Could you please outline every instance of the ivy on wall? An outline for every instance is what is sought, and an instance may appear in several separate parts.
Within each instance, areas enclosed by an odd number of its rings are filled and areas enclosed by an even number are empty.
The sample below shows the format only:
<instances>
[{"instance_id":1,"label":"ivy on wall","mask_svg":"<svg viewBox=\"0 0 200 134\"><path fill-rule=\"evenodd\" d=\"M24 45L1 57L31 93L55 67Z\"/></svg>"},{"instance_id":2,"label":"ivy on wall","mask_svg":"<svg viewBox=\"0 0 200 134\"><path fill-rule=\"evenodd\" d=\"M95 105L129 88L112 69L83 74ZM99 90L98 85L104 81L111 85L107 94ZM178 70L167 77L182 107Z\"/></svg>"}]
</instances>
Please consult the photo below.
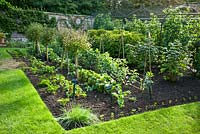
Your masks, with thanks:
<instances>
[{"instance_id":1,"label":"ivy on wall","mask_svg":"<svg viewBox=\"0 0 200 134\"><path fill-rule=\"evenodd\" d=\"M32 10L25 10L18 8L16 8L11 5L7 2L3 0L0 0L0 28L2 31L10 34L11 33L14 31L21 32L19 33L24 33L26 29L26 27L30 24L34 22L36 22L40 23L44 25L45 24L52 27L56 26L56 23L57 22L50 20L49 19L48 15L40 11ZM51 24L54 23L55 23L55 24Z\"/></svg>"}]
</instances>

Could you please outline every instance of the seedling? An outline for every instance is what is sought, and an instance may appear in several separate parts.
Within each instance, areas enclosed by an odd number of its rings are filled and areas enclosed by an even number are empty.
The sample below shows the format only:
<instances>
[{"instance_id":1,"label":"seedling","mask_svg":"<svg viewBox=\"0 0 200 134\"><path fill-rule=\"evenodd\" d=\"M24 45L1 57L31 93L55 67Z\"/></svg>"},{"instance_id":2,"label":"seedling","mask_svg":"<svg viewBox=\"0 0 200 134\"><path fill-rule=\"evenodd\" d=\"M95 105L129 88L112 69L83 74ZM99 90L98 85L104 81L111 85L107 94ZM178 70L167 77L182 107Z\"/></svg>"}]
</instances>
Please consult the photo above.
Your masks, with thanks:
<instances>
[{"instance_id":1,"label":"seedling","mask_svg":"<svg viewBox=\"0 0 200 134\"><path fill-rule=\"evenodd\" d=\"M137 101L136 97L129 97L128 99L129 101L136 102Z\"/></svg>"},{"instance_id":2,"label":"seedling","mask_svg":"<svg viewBox=\"0 0 200 134\"><path fill-rule=\"evenodd\" d=\"M104 114L103 114L102 115L101 114L99 118L101 118L99 119L103 121L104 119Z\"/></svg>"},{"instance_id":3,"label":"seedling","mask_svg":"<svg viewBox=\"0 0 200 134\"><path fill-rule=\"evenodd\" d=\"M70 99L68 98L60 98L62 99L58 99L57 101L60 105L65 106L69 101L70 103Z\"/></svg>"},{"instance_id":4,"label":"seedling","mask_svg":"<svg viewBox=\"0 0 200 134\"><path fill-rule=\"evenodd\" d=\"M112 111L110 117L112 119L114 119L115 115Z\"/></svg>"},{"instance_id":5,"label":"seedling","mask_svg":"<svg viewBox=\"0 0 200 134\"><path fill-rule=\"evenodd\" d=\"M131 114L135 114L136 113L136 109L132 109L131 112Z\"/></svg>"}]
</instances>

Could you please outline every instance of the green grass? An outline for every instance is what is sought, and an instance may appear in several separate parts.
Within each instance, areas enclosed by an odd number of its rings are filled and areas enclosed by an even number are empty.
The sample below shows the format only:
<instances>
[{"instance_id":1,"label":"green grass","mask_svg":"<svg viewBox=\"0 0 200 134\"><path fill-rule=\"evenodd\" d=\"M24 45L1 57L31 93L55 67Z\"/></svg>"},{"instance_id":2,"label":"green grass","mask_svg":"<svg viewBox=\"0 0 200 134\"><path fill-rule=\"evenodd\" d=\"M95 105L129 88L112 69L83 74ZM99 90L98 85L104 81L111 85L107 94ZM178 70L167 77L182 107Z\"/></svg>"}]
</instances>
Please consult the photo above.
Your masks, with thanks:
<instances>
[{"instance_id":1,"label":"green grass","mask_svg":"<svg viewBox=\"0 0 200 134\"><path fill-rule=\"evenodd\" d=\"M131 116L130 117L122 118L118 120L106 122L101 124L91 126L83 128L76 129L69 131L68 130L68 134L200 134L200 102L195 102L197 103L186 104L184 105L171 107L145 113Z\"/></svg>"},{"instance_id":2,"label":"green grass","mask_svg":"<svg viewBox=\"0 0 200 134\"><path fill-rule=\"evenodd\" d=\"M25 75L21 70L8 70L6 71L0 71L0 134L60 134L65 132L68 134L172 134L176 133L181 134L200 134L200 102L171 107L132 116L91 126L83 128L71 130L72 131L64 131L59 124L55 121L53 117L43 102L30 82ZM7 59L13 58L7 53L5 49L0 48L0 60Z\"/></svg>"},{"instance_id":3,"label":"green grass","mask_svg":"<svg viewBox=\"0 0 200 134\"><path fill-rule=\"evenodd\" d=\"M0 71L0 134L59 134L64 132L64 131L59 124L55 121L53 117L45 105L30 82L25 75L21 70L8 70L6 71Z\"/></svg>"},{"instance_id":4,"label":"green grass","mask_svg":"<svg viewBox=\"0 0 200 134\"><path fill-rule=\"evenodd\" d=\"M6 48L0 48L0 60L8 59L12 59L11 55L7 53L6 49L7 50Z\"/></svg>"}]
</instances>

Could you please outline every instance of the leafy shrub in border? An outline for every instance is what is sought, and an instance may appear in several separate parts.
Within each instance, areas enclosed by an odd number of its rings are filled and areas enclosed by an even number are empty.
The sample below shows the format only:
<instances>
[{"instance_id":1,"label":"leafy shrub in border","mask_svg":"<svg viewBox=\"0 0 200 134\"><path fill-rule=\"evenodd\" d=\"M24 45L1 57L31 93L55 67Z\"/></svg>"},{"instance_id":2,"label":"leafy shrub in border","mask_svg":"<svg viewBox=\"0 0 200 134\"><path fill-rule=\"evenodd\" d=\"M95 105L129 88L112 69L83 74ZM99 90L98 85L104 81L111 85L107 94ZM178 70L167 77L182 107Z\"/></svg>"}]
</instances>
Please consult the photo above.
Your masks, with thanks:
<instances>
[{"instance_id":1,"label":"leafy shrub in border","mask_svg":"<svg viewBox=\"0 0 200 134\"><path fill-rule=\"evenodd\" d=\"M69 130L75 128L77 128L87 126L94 124L101 122L100 121L95 114L91 113L92 112L88 109L81 108L80 106L77 106L73 107L70 111L66 111L66 109L64 112L61 116L57 118L57 120L61 125L64 129Z\"/></svg>"},{"instance_id":2,"label":"leafy shrub in border","mask_svg":"<svg viewBox=\"0 0 200 134\"><path fill-rule=\"evenodd\" d=\"M130 94L130 91L123 92L121 84L119 84L108 75L106 74L98 74L93 71L89 70L88 70L83 69L79 70L80 77L79 78L83 83L84 81L84 87L85 85L88 91L97 90L100 92L104 92L110 94L117 99L117 102L120 108L122 108L124 105L124 100L127 95Z\"/></svg>"},{"instance_id":3,"label":"leafy shrub in border","mask_svg":"<svg viewBox=\"0 0 200 134\"><path fill-rule=\"evenodd\" d=\"M31 62L31 66L30 70L35 74L54 74L55 72L55 67L53 66L49 66L47 65L43 62L39 60L34 57L33 56L30 60Z\"/></svg>"},{"instance_id":4,"label":"leafy shrub in border","mask_svg":"<svg viewBox=\"0 0 200 134\"><path fill-rule=\"evenodd\" d=\"M200 47L195 56L194 67L196 70L196 76L200 78Z\"/></svg>"},{"instance_id":5,"label":"leafy shrub in border","mask_svg":"<svg viewBox=\"0 0 200 134\"><path fill-rule=\"evenodd\" d=\"M9 53L14 57L19 58L25 57L29 54L27 54L27 50L25 49L10 49L6 51Z\"/></svg>"},{"instance_id":6,"label":"leafy shrub in border","mask_svg":"<svg viewBox=\"0 0 200 134\"><path fill-rule=\"evenodd\" d=\"M32 46L33 46L31 42L15 41L9 41L7 44L8 47L13 48L26 48Z\"/></svg>"},{"instance_id":7,"label":"leafy shrub in border","mask_svg":"<svg viewBox=\"0 0 200 134\"><path fill-rule=\"evenodd\" d=\"M73 95L73 83L71 81L67 80L66 80L64 76L60 74L55 74L57 75L52 75L48 77L50 78L42 78L41 83L40 81L39 86L46 87L47 87L47 91L51 93L56 93L58 89L64 90L66 93L67 98L72 97ZM87 96L86 94L79 85L76 85L76 87L75 96L79 97L80 96L84 97Z\"/></svg>"},{"instance_id":8,"label":"leafy shrub in border","mask_svg":"<svg viewBox=\"0 0 200 134\"><path fill-rule=\"evenodd\" d=\"M145 59L147 64L149 61L149 44L147 43L140 43L135 45L128 44L126 45L127 53L127 57L128 63L136 66L138 70L143 70L145 65ZM154 45L151 45L150 50L151 64L155 64L158 63L159 59L158 61L159 55L159 47Z\"/></svg>"},{"instance_id":9,"label":"leafy shrub in border","mask_svg":"<svg viewBox=\"0 0 200 134\"><path fill-rule=\"evenodd\" d=\"M41 87L47 87L47 91L51 93L55 94L59 87L59 85L56 85L52 83L49 79L42 79L40 83L38 85Z\"/></svg>"},{"instance_id":10,"label":"leafy shrub in border","mask_svg":"<svg viewBox=\"0 0 200 134\"><path fill-rule=\"evenodd\" d=\"M176 41L176 42L168 44L168 48L166 47L164 48L163 53L162 60L161 58L160 72L164 74L164 79L168 80L173 82L178 80L180 75L181 77L187 69L188 62L189 64L188 59L189 55L187 51L187 47L182 46L182 44L178 41Z\"/></svg>"},{"instance_id":11,"label":"leafy shrub in border","mask_svg":"<svg viewBox=\"0 0 200 134\"><path fill-rule=\"evenodd\" d=\"M112 57L118 57L118 58L122 56L123 51L122 40L122 34L123 36L123 40L124 40L123 44L136 44L144 40L144 36L141 34L136 33L134 32L115 30L111 31L105 30L99 29L101 30L89 30L88 32L89 40L92 45L92 48L97 48L102 52L109 52Z\"/></svg>"},{"instance_id":12,"label":"leafy shrub in border","mask_svg":"<svg viewBox=\"0 0 200 134\"><path fill-rule=\"evenodd\" d=\"M83 82L86 87L88 87L88 90L98 90L99 92L103 92L110 93L114 90L115 90L116 85L117 85L116 81L112 79L109 75L105 74L99 74L94 72L94 71L83 69L79 69L79 73L80 75L79 80Z\"/></svg>"},{"instance_id":13,"label":"leafy shrub in border","mask_svg":"<svg viewBox=\"0 0 200 134\"><path fill-rule=\"evenodd\" d=\"M109 53L103 53L102 55L98 49L94 50L91 49L87 51L83 51L80 55L79 60L82 67L86 69L89 69L101 74L107 73L110 76L115 80L120 83L126 84L129 80L130 82L130 76L132 79L134 76L135 80L138 76L138 73L136 73L136 70L130 70L127 65L127 63L125 59L113 58L109 56ZM133 78L131 81L134 81ZM127 77L128 75L129 77Z\"/></svg>"}]
</instances>

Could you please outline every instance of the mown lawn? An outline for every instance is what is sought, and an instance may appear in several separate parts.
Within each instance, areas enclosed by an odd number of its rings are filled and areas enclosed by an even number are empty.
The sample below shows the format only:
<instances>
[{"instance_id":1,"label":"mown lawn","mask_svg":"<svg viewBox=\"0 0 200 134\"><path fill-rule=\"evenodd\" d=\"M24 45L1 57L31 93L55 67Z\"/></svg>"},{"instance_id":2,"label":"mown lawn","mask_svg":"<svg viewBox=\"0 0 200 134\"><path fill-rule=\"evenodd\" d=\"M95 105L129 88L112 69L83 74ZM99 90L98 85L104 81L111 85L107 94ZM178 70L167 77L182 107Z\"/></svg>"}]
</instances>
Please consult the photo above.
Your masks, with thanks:
<instances>
[{"instance_id":1,"label":"mown lawn","mask_svg":"<svg viewBox=\"0 0 200 134\"><path fill-rule=\"evenodd\" d=\"M21 70L5 70L0 72L0 134L59 134L63 133L72 134L170 134L200 134L200 102L171 107L132 116L91 126L89 127L82 128L69 131L64 131L59 124L55 121L53 117L43 102L30 82L25 75ZM8 59L12 58L6 51L5 49L0 49L0 60L4 59Z\"/></svg>"},{"instance_id":2,"label":"mown lawn","mask_svg":"<svg viewBox=\"0 0 200 134\"><path fill-rule=\"evenodd\" d=\"M186 104L184 105L171 107L149 112L128 117L119 119L119 120L107 122L88 127L68 131L68 134L200 134L200 102L195 102L197 103Z\"/></svg>"},{"instance_id":3,"label":"mown lawn","mask_svg":"<svg viewBox=\"0 0 200 134\"><path fill-rule=\"evenodd\" d=\"M6 52L8 50L5 48L0 48L0 60L12 59L10 58L12 58L11 55Z\"/></svg>"},{"instance_id":4,"label":"mown lawn","mask_svg":"<svg viewBox=\"0 0 200 134\"><path fill-rule=\"evenodd\" d=\"M25 75L21 70L8 70L6 71L0 71L0 134L60 134L64 132L64 131L59 124L55 121L53 117L39 96L34 88Z\"/></svg>"}]
</instances>

